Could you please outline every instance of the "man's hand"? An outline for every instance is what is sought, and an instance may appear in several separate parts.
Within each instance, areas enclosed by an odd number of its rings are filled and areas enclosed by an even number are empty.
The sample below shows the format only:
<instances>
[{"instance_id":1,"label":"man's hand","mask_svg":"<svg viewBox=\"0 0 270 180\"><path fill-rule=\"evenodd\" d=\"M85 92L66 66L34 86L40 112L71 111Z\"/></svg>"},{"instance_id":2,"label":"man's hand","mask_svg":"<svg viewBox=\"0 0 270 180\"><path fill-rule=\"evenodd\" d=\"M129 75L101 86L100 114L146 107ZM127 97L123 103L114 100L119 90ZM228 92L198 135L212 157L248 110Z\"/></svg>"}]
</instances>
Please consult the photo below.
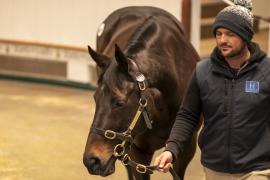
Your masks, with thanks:
<instances>
[{"instance_id":1,"label":"man's hand","mask_svg":"<svg viewBox=\"0 0 270 180\"><path fill-rule=\"evenodd\" d=\"M172 167L173 156L171 152L169 151L165 151L157 157L155 158L154 165L158 166L158 171L165 173L169 171L170 167Z\"/></svg>"}]
</instances>

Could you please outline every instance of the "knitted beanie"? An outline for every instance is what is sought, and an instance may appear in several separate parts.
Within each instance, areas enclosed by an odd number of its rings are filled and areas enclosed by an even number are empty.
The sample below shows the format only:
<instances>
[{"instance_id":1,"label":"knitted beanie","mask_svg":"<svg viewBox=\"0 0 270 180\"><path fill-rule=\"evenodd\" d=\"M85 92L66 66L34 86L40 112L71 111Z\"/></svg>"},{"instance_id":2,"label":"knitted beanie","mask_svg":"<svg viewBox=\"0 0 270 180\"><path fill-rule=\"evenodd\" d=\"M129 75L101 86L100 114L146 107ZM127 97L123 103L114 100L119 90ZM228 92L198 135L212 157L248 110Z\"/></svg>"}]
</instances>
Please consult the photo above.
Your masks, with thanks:
<instances>
[{"instance_id":1,"label":"knitted beanie","mask_svg":"<svg viewBox=\"0 0 270 180\"><path fill-rule=\"evenodd\" d=\"M251 0L234 0L234 5L228 6L218 13L213 24L212 29L215 36L217 28L222 27L223 27L230 30L240 36L244 41L249 42L250 42L253 37L254 33L253 28L253 15L251 11L252 9L252 4Z\"/></svg>"}]
</instances>

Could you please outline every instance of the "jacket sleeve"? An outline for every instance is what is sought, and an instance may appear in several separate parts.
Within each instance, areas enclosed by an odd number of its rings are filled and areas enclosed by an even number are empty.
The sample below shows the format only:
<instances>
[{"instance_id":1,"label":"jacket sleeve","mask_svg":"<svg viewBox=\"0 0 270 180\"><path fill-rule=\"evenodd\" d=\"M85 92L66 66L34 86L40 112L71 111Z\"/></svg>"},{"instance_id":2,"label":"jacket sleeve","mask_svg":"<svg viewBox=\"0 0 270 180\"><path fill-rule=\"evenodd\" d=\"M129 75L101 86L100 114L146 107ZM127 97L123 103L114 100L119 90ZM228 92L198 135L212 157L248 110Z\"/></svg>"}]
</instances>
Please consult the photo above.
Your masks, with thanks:
<instances>
[{"instance_id":1,"label":"jacket sleeve","mask_svg":"<svg viewBox=\"0 0 270 180\"><path fill-rule=\"evenodd\" d=\"M190 140L199 123L200 119L201 109L200 90L198 85L195 71L194 71L185 93L183 100L178 112L168 140L167 139L167 144L165 150L165 151L169 151L173 154L174 160L178 157L179 152L183 152L184 147L186 143Z\"/></svg>"}]
</instances>

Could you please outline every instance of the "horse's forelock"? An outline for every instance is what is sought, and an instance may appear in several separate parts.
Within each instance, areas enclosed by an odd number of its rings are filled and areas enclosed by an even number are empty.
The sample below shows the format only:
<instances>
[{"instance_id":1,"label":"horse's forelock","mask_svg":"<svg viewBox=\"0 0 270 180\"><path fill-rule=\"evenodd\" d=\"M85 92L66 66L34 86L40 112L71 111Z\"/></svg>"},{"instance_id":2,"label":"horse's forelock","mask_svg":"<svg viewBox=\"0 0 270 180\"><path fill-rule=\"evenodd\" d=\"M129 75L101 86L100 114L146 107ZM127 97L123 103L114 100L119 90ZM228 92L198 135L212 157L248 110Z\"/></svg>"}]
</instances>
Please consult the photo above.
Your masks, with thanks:
<instances>
[{"instance_id":1,"label":"horse's forelock","mask_svg":"<svg viewBox=\"0 0 270 180\"><path fill-rule=\"evenodd\" d=\"M114 68L109 68L103 76L102 81L109 89L112 94L112 96L120 97L124 97L123 87L124 83L127 79L123 77L127 76L122 72L117 69L117 66L112 67Z\"/></svg>"}]
</instances>

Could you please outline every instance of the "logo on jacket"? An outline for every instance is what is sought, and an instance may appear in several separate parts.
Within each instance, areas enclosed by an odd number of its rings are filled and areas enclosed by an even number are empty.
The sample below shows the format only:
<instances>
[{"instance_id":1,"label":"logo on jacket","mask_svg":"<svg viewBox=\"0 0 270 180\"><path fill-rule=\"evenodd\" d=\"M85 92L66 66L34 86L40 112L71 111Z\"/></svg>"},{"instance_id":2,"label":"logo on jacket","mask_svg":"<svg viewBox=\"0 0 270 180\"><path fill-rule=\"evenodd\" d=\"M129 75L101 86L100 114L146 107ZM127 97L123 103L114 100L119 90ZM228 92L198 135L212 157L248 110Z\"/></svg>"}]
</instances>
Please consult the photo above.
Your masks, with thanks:
<instances>
[{"instance_id":1,"label":"logo on jacket","mask_svg":"<svg viewBox=\"0 0 270 180\"><path fill-rule=\"evenodd\" d=\"M246 81L245 90L245 92L252 93L259 93L259 82L257 81Z\"/></svg>"}]
</instances>

